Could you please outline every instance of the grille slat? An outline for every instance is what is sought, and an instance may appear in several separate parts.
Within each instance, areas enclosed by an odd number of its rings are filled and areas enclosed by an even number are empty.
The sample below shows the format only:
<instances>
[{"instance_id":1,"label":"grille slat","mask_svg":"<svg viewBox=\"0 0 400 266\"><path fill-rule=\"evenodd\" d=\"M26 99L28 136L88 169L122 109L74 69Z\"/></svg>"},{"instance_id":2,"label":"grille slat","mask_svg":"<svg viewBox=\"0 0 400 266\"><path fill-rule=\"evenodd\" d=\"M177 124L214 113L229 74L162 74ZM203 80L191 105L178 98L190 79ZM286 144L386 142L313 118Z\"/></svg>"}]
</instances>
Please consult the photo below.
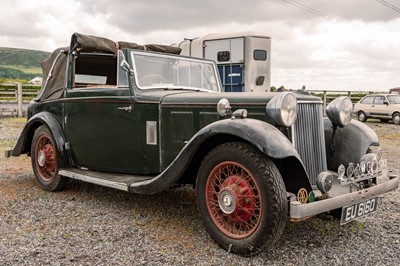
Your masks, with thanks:
<instances>
[{"instance_id":1,"label":"grille slat","mask_svg":"<svg viewBox=\"0 0 400 266\"><path fill-rule=\"evenodd\" d=\"M298 116L293 128L294 132L294 144L300 156L309 175L310 181L314 187L316 184L316 179L319 173L327 170L327 166L325 146L323 120L322 103L316 102L308 103L298 102Z\"/></svg>"}]
</instances>

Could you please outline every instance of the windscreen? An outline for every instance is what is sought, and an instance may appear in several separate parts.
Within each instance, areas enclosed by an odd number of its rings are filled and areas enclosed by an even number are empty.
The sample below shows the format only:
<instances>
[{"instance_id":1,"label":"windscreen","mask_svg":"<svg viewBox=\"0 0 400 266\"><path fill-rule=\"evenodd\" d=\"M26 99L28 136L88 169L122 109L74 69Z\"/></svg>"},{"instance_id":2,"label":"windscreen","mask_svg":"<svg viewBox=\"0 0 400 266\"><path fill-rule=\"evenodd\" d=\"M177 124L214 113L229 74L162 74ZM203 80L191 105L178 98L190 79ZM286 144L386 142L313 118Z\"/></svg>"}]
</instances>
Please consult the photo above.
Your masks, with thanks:
<instances>
[{"instance_id":1,"label":"windscreen","mask_svg":"<svg viewBox=\"0 0 400 266\"><path fill-rule=\"evenodd\" d=\"M209 61L189 58L147 53L132 51L133 65L137 86L141 89L154 89L158 88L171 89L185 89L204 90L217 92L220 91L220 86L214 62Z\"/></svg>"}]
</instances>

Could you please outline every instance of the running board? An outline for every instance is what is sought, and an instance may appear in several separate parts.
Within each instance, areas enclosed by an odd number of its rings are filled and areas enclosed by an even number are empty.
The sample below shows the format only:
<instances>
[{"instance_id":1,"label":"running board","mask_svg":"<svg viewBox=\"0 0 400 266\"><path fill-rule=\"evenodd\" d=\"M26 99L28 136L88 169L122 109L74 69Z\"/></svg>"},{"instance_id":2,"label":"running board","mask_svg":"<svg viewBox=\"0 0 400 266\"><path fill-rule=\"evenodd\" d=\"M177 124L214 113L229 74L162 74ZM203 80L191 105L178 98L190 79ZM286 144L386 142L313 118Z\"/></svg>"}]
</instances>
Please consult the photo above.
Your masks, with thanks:
<instances>
[{"instance_id":1,"label":"running board","mask_svg":"<svg viewBox=\"0 0 400 266\"><path fill-rule=\"evenodd\" d=\"M142 182L154 178L153 175L146 176L142 175L136 175L122 174L103 172L88 170L84 170L76 168L68 168L59 170L59 175L95 184L103 186L117 189L129 192L129 187L134 183L138 182Z\"/></svg>"}]
</instances>

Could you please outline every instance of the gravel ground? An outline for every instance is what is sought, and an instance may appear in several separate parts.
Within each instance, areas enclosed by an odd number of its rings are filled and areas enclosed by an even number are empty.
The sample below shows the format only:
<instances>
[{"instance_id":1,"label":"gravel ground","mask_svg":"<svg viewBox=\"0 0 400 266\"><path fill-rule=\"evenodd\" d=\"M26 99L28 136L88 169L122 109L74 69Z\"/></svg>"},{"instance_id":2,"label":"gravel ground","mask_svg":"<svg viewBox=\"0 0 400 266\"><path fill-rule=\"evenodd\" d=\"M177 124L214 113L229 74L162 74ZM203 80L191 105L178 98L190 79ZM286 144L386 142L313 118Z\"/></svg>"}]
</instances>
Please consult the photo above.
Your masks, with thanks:
<instances>
[{"instance_id":1,"label":"gravel ground","mask_svg":"<svg viewBox=\"0 0 400 266\"><path fill-rule=\"evenodd\" d=\"M72 180L64 191L53 193L41 190L35 180L31 170L29 157L24 156L5 160L3 150L13 146L24 123L22 119L0 119L0 265L186 265L190 264L197 265L398 265L400 258L400 192L399 188L380 197L378 209L375 213L340 227L338 221L325 216L297 223L288 223L282 237L273 250L248 258L228 253L219 247L210 237L202 224L197 210L194 190L189 187L185 187L150 196L137 195ZM386 152L389 166L396 174L400 174L400 127L387 123L372 122L367 124L375 130L380 137L382 147Z\"/></svg>"}]
</instances>

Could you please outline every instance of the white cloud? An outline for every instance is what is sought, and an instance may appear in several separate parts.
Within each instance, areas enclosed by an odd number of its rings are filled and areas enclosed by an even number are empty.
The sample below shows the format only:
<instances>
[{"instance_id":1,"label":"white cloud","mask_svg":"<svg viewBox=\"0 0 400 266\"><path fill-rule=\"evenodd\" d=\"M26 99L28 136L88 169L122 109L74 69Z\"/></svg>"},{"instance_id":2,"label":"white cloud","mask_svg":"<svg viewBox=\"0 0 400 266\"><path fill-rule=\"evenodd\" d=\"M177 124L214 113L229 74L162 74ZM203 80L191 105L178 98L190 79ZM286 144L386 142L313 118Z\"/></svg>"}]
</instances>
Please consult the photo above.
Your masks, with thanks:
<instances>
[{"instance_id":1,"label":"white cloud","mask_svg":"<svg viewBox=\"0 0 400 266\"><path fill-rule=\"evenodd\" d=\"M63 0L43 1L1 0L2 14L0 18L0 46L29 48L50 51L58 47L68 45L72 33L78 32L106 37L115 40L133 41L139 43L159 43L168 44L180 42L185 37L198 37L214 32L256 31L268 34L272 37L272 84L277 86L284 85L288 87L299 88L304 85L311 89L329 88L342 89L385 89L400 85L398 80L400 53L400 21L399 14L375 1L356 0L340 1L318 0L296 0L296 3L312 8L313 12L280 0L257 0L246 2L239 0L221 1L207 0L192 2L181 0L155 0L151 1L137 0L108 1L102 0ZM399 3L392 0L387 0L392 4L400 7Z\"/></svg>"}]
</instances>

